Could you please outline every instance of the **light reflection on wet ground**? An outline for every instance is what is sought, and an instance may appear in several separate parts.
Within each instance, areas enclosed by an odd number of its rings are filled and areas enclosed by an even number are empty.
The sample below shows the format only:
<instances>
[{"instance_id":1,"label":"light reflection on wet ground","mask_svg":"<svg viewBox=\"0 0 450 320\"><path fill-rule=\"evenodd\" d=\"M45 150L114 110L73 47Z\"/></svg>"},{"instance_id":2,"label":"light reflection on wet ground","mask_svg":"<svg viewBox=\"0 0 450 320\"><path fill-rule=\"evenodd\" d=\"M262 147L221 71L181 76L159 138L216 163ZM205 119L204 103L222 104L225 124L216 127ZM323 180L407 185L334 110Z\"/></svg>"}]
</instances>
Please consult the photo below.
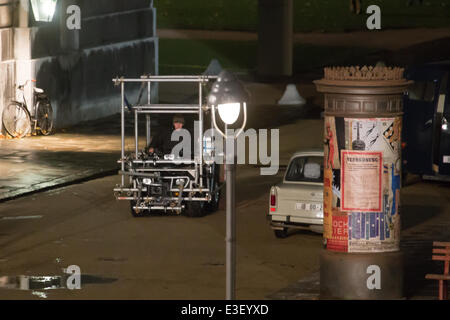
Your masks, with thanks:
<instances>
[{"instance_id":1,"label":"light reflection on wet ground","mask_svg":"<svg viewBox=\"0 0 450 320\"><path fill-rule=\"evenodd\" d=\"M96 175L109 174L118 170L117 161L120 157L121 144L120 127L120 115L114 115L106 118L87 122L66 130L57 130L52 136L30 136L23 139L0 139L0 201L41 190L63 185L75 181L79 181ZM134 148L134 138L130 136L133 132L132 121L127 118L127 130L126 147L130 150ZM141 137L139 146L144 148L145 142ZM143 129L140 135L144 135Z\"/></svg>"},{"instance_id":2,"label":"light reflection on wet ground","mask_svg":"<svg viewBox=\"0 0 450 320\"><path fill-rule=\"evenodd\" d=\"M0 276L0 290L9 290L30 291L32 295L45 299L48 298L48 291L53 290L69 290L67 284L70 276L66 274L61 276L27 276L23 275L19 276ZM89 275L81 275L81 286L80 290L82 290L84 285L93 284L106 284L114 282L118 280L114 278L106 278Z\"/></svg>"},{"instance_id":3,"label":"light reflection on wet ground","mask_svg":"<svg viewBox=\"0 0 450 320\"><path fill-rule=\"evenodd\" d=\"M106 172L116 171L118 167L117 161L120 157L120 136L79 135L76 139L70 138L65 134L56 134L55 136L45 137L31 137L21 140L0 140L0 201L39 190L61 185ZM127 145L132 146L131 142L127 139Z\"/></svg>"}]
</instances>

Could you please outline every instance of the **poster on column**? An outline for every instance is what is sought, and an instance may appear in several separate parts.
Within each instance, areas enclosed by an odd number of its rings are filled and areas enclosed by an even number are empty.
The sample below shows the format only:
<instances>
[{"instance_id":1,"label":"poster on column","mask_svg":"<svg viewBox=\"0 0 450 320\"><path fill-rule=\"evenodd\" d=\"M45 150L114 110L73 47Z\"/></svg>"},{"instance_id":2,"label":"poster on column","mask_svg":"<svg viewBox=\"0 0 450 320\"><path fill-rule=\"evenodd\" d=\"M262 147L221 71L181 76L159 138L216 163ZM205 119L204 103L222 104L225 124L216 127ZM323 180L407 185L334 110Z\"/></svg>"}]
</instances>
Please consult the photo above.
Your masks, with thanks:
<instances>
[{"instance_id":1,"label":"poster on column","mask_svg":"<svg viewBox=\"0 0 450 320\"><path fill-rule=\"evenodd\" d=\"M333 177L333 173L331 169L324 169L324 191L323 195L324 199L324 204L323 208L324 218L323 222L324 224L324 235L323 233L324 238L329 239L332 237L332 218L333 198L332 183Z\"/></svg>"},{"instance_id":2,"label":"poster on column","mask_svg":"<svg viewBox=\"0 0 450 320\"><path fill-rule=\"evenodd\" d=\"M330 238L327 238L327 248L328 250L344 252L348 252L348 241L349 223L348 225L349 219L347 213L343 213L338 209L334 208L332 211L331 221L332 223L331 234Z\"/></svg>"},{"instance_id":3,"label":"poster on column","mask_svg":"<svg viewBox=\"0 0 450 320\"><path fill-rule=\"evenodd\" d=\"M379 151L383 152L384 161L395 162L399 157L401 150L400 138L401 136L401 118L383 118L361 119L345 118L346 136L346 142L349 149L357 151Z\"/></svg>"},{"instance_id":4,"label":"poster on column","mask_svg":"<svg viewBox=\"0 0 450 320\"><path fill-rule=\"evenodd\" d=\"M389 220L389 215L385 212L351 212L348 217L349 232L348 241L348 252L384 252L395 251L398 249L399 239L396 235Z\"/></svg>"},{"instance_id":5,"label":"poster on column","mask_svg":"<svg viewBox=\"0 0 450 320\"><path fill-rule=\"evenodd\" d=\"M338 144L338 140L336 128L336 119L333 117L325 117L325 123L324 142L325 146L324 153L324 167L328 169L339 169L340 167L339 151Z\"/></svg>"},{"instance_id":6,"label":"poster on column","mask_svg":"<svg viewBox=\"0 0 450 320\"><path fill-rule=\"evenodd\" d=\"M382 156L382 152L376 152L356 151L342 150L341 161L341 207L342 211L351 212L382 212L382 167L383 161Z\"/></svg>"}]
</instances>

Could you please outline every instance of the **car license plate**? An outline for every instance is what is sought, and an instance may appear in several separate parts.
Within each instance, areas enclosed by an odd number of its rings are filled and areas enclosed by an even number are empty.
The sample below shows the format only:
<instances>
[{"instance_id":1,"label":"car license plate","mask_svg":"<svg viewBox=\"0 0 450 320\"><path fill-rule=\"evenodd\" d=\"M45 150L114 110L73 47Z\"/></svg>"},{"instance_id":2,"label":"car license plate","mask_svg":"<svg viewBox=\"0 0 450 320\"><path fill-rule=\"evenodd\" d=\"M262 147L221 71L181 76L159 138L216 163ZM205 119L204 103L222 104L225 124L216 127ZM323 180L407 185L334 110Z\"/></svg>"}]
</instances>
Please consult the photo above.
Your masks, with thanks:
<instances>
[{"instance_id":1,"label":"car license plate","mask_svg":"<svg viewBox=\"0 0 450 320\"><path fill-rule=\"evenodd\" d=\"M300 203L296 203L296 207L295 208L296 210L313 211L321 211L322 209L322 204L301 203Z\"/></svg>"}]
</instances>

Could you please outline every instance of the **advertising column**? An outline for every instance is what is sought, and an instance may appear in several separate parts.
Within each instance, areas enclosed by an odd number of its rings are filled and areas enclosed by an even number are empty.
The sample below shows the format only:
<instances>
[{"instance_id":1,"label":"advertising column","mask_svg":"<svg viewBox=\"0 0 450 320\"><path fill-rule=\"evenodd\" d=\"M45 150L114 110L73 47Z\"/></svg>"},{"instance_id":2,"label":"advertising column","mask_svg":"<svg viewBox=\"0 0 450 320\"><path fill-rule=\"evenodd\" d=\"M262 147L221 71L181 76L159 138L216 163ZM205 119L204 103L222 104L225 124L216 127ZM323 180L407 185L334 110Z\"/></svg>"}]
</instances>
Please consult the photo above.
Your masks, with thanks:
<instances>
[{"instance_id":1,"label":"advertising column","mask_svg":"<svg viewBox=\"0 0 450 320\"><path fill-rule=\"evenodd\" d=\"M325 93L324 158L324 249L321 256L321 297L326 298L349 299L394 299L401 298L403 294L403 269L400 248L400 199L402 104L403 94L410 82L403 78L403 69L382 67L337 67L325 69L325 77L321 80L315 81L318 91Z\"/></svg>"}]
</instances>

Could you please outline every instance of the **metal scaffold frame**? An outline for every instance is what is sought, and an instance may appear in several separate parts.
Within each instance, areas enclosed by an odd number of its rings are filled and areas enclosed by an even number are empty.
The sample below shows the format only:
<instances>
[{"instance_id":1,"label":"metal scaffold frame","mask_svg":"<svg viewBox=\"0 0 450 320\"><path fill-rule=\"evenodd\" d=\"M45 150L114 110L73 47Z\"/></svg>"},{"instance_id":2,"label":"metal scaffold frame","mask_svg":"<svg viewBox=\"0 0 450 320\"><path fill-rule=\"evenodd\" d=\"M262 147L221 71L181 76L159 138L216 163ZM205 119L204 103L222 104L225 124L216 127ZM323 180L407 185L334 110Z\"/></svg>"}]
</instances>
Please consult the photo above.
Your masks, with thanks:
<instances>
[{"instance_id":1,"label":"metal scaffold frame","mask_svg":"<svg viewBox=\"0 0 450 320\"><path fill-rule=\"evenodd\" d=\"M213 162L204 161L204 146L203 135L205 116L205 112L210 111L210 107L204 103L204 87L212 80L217 80L217 76L143 76L139 79L127 78L119 78L113 79L114 84L121 87L121 157L118 162L121 166L121 184L114 189L117 200L127 200L136 202L134 209L139 210L159 210L180 212L184 207L181 201L210 201L212 197L218 190L213 190L209 180L204 176L206 172L212 172ZM194 150L195 156L189 161L183 159L183 165L166 168L174 163L173 158L155 159L150 159L139 152L139 118L141 114L146 115L146 146L150 145L151 135L151 115L166 114L189 114L198 115L198 135L202 142L197 144L198 150ZM163 83L198 83L198 104L170 104L152 103L152 84ZM125 145L125 121L126 107L134 113L134 154L126 154ZM126 98L126 84L137 83L142 83L140 98L145 87L147 92L147 103L143 104L139 102L135 105L131 106ZM162 187L162 181L167 181L168 191L172 193L177 193L178 197L167 196L161 204L161 197L152 196L149 191L154 187ZM156 178L161 183L149 185L143 185L142 181L144 178L151 179ZM129 178L130 186L125 186L126 178ZM187 181L178 186L177 181ZM169 177L164 176L164 173L171 173ZM213 128L212 118L210 127ZM215 143L211 142L213 149Z\"/></svg>"}]
</instances>

